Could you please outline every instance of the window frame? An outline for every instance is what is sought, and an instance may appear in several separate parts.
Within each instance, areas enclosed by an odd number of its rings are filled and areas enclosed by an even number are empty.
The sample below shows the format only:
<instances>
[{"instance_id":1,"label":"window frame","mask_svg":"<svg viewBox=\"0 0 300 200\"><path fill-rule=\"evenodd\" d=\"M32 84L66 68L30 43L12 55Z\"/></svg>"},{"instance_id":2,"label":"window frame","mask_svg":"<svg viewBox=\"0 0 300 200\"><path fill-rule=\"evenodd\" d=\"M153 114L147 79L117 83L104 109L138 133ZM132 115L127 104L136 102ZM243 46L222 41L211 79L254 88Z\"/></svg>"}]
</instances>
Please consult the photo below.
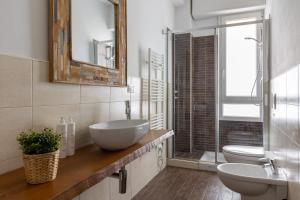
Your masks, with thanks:
<instances>
[{"instance_id":1,"label":"window frame","mask_svg":"<svg viewBox=\"0 0 300 200\"><path fill-rule=\"evenodd\" d=\"M262 88L262 82L256 82L256 96L252 97L236 96L226 96L226 28L220 28L219 31L219 54L220 58L219 65L219 74L220 78L219 87L220 88L219 93L220 97L219 110L219 116L220 120L241 121L248 121L263 122L263 106L262 101L263 97ZM224 116L223 111L223 104L260 104L259 107L259 117L245 117L235 116L237 117L229 116ZM240 20L248 18L256 18L256 20L254 21L263 19L263 15L262 12L253 12L249 13L246 13L233 15L223 16L219 18L219 24L226 24L227 21L236 20ZM263 24L257 24L257 39L262 41L262 36ZM261 50L257 46L257 71L259 67L259 62L260 56L264 56L260 52ZM263 70L263 66L261 66L261 70ZM261 77L263 74L261 72Z\"/></svg>"}]
</instances>

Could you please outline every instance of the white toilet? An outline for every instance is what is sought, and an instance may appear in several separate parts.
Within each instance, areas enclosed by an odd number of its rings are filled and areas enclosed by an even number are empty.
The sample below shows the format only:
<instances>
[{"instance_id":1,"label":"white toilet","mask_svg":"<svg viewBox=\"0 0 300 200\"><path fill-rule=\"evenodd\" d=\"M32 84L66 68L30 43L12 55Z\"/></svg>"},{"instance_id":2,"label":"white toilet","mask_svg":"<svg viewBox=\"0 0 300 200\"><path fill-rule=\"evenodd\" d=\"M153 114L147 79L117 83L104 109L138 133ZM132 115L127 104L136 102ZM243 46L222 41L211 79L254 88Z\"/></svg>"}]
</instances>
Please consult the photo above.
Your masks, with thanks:
<instances>
[{"instance_id":1,"label":"white toilet","mask_svg":"<svg viewBox=\"0 0 300 200\"><path fill-rule=\"evenodd\" d=\"M263 147L244 146L238 145L228 145L223 147L223 154L226 161L230 163L238 163L257 164L261 164L261 160L260 162L259 159L264 158L266 155Z\"/></svg>"}]
</instances>

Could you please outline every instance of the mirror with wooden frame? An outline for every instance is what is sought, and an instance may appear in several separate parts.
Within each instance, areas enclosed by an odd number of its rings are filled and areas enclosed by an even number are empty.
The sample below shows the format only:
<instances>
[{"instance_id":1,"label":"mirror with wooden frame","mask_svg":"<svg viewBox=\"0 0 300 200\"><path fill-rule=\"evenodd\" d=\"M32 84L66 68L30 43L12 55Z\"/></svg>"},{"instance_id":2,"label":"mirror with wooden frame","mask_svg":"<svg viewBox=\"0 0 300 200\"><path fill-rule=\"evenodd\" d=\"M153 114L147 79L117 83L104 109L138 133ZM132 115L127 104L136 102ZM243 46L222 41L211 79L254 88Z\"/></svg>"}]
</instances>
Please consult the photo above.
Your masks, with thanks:
<instances>
[{"instance_id":1,"label":"mirror with wooden frame","mask_svg":"<svg viewBox=\"0 0 300 200\"><path fill-rule=\"evenodd\" d=\"M126 86L127 82L127 41L126 0L49 0L49 49L50 71L50 81L62 83L101 85L112 86Z\"/></svg>"}]
</instances>

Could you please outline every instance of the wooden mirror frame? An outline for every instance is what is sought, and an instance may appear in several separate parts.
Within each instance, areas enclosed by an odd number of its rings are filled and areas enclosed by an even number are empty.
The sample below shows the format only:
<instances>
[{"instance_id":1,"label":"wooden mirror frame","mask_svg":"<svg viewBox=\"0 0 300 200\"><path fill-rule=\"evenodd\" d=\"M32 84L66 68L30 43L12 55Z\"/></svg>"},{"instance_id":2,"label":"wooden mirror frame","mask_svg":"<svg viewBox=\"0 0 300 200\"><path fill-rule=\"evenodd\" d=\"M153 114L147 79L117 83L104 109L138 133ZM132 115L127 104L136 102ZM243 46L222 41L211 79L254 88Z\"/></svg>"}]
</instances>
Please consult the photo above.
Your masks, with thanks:
<instances>
[{"instance_id":1,"label":"wooden mirror frame","mask_svg":"<svg viewBox=\"0 0 300 200\"><path fill-rule=\"evenodd\" d=\"M49 0L49 53L50 71L49 76L51 82L77 84L103 85L108 86L117 86L121 87L127 85L127 17L126 0L111 0L115 8L115 17L116 29L115 33L116 43L115 41L116 49L116 60L115 69L111 69L83 62L72 60L71 19L71 0Z\"/></svg>"}]
</instances>

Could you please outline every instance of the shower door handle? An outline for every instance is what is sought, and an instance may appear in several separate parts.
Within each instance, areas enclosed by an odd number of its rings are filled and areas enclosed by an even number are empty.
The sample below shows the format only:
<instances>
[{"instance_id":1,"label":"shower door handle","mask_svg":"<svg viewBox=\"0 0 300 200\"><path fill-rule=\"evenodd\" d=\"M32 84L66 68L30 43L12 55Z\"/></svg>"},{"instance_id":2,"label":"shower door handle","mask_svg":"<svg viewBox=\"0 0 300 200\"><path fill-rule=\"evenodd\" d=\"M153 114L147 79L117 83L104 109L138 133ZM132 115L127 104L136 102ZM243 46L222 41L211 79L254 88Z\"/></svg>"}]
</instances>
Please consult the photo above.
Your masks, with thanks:
<instances>
[{"instance_id":1,"label":"shower door handle","mask_svg":"<svg viewBox=\"0 0 300 200\"><path fill-rule=\"evenodd\" d=\"M178 91L177 90L174 90L174 100L179 99L179 97L175 95L179 94L178 93Z\"/></svg>"}]
</instances>

